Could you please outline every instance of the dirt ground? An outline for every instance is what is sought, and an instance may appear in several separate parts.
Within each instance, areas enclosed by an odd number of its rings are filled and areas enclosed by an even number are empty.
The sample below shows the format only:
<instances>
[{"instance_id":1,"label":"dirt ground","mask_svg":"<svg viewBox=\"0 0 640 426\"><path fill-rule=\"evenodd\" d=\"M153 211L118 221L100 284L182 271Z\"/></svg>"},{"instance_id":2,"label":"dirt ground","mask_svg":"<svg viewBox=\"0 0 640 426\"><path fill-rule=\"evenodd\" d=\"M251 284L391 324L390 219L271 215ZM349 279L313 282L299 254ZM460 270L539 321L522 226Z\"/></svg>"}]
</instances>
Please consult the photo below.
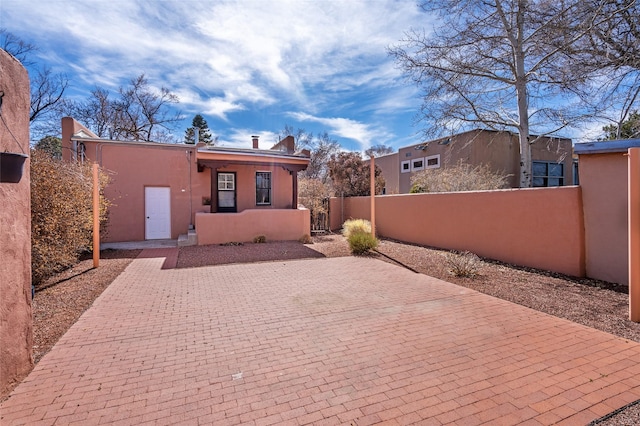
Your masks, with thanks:
<instances>
[{"instance_id":1,"label":"dirt ground","mask_svg":"<svg viewBox=\"0 0 640 426\"><path fill-rule=\"evenodd\" d=\"M613 334L640 343L640 324L628 321L628 287L589 279L582 279L485 260L480 262L477 276L468 279L451 275L446 259L450 254L444 251L387 240L381 240L376 252L370 255L381 260L466 287ZM36 364L115 278L140 254L140 250L107 250L102 252L100 267L94 270L91 258L82 260L72 268L51 278L37 286L33 303L34 329L33 357ZM179 249L177 268L196 267L228 263L243 263L305 258L350 256L347 241L340 235L330 234L313 237L313 245L296 242L269 242L262 244L246 243L242 245L184 247ZM634 425L640 423L640 404L628 408L596 424L607 425Z\"/></svg>"}]
</instances>

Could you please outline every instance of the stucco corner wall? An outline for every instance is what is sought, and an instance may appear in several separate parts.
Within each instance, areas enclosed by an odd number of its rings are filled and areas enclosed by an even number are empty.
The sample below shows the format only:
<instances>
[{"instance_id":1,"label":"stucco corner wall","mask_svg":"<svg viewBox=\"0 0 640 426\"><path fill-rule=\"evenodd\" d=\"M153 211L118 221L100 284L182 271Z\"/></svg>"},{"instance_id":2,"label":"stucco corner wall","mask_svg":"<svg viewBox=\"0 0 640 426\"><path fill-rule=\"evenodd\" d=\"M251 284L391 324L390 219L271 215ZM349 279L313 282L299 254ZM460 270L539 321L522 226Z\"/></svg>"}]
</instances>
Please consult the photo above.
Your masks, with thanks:
<instances>
[{"instance_id":1,"label":"stucco corner wall","mask_svg":"<svg viewBox=\"0 0 640 426\"><path fill-rule=\"evenodd\" d=\"M628 161L626 152L612 152L608 153L583 154L579 156L580 172L580 183L583 188L584 216L586 232L585 236L586 252L586 270L589 277L627 285L628 281Z\"/></svg>"},{"instance_id":2,"label":"stucco corner wall","mask_svg":"<svg viewBox=\"0 0 640 426\"><path fill-rule=\"evenodd\" d=\"M21 180L17 183L0 183L0 234L0 397L6 395L13 385L31 370L33 363L31 354L32 340L31 271L30 168L29 159L25 164ZM0 90L4 92L2 107L2 116L4 123L0 121L0 152L8 152L29 154L29 107L30 99L29 80L27 72L17 60L0 49Z\"/></svg>"},{"instance_id":3,"label":"stucco corner wall","mask_svg":"<svg viewBox=\"0 0 640 426\"><path fill-rule=\"evenodd\" d=\"M239 213L197 213L195 222L198 245L219 244L230 242L248 242L260 235L264 235L268 241L285 240L297 240L306 235L310 235L310 211L304 207L297 209L255 209L245 210Z\"/></svg>"}]
</instances>

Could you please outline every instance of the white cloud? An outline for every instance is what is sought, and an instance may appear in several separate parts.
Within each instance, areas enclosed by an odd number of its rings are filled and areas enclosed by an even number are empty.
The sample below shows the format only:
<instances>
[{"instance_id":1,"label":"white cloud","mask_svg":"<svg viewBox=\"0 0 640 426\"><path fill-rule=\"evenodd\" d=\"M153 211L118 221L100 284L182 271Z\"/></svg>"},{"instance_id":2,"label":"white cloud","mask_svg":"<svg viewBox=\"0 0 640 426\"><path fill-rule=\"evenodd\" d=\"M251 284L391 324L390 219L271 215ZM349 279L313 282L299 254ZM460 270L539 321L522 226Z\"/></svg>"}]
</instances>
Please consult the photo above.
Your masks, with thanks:
<instances>
[{"instance_id":1,"label":"white cloud","mask_svg":"<svg viewBox=\"0 0 640 426\"><path fill-rule=\"evenodd\" d=\"M396 107L403 113L413 104L408 98L416 92L402 87L400 73L386 53L386 47L401 39L404 31L423 22L425 18L413 1L377 0L325 0L317 2L294 0L194 1L166 0L159 2L128 0L94 0L90 2L71 0L2 0L0 18L10 31L25 39L36 43L44 52L60 52L47 57L59 69L69 69L73 81L91 88L97 84L113 90L143 72L154 86L165 86L180 96L180 109L215 116L231 124L240 111L262 109L267 107L310 112L316 117L340 116L345 118L324 119L338 135L358 141L363 148L389 134L379 129L379 125L362 122L362 115L391 114ZM234 123L242 127L247 123Z\"/></svg>"},{"instance_id":2,"label":"white cloud","mask_svg":"<svg viewBox=\"0 0 640 426\"><path fill-rule=\"evenodd\" d=\"M346 118L326 118L313 116L306 113L298 112L292 112L288 114L297 120L315 122L319 123L329 128L329 133L334 134L340 137L357 141L362 151L373 145L383 143L387 145L392 136L386 131L382 129L376 128L370 125Z\"/></svg>"}]
</instances>

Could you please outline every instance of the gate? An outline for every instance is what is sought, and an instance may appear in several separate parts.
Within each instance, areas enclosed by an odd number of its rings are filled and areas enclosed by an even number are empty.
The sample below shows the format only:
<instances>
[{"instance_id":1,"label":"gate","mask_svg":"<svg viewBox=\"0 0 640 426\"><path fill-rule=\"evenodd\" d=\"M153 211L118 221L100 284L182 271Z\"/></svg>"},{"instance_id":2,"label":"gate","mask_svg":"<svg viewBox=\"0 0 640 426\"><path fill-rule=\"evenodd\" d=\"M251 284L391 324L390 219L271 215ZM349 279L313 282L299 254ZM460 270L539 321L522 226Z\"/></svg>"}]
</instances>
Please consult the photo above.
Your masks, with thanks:
<instances>
[{"instance_id":1,"label":"gate","mask_svg":"<svg viewBox=\"0 0 640 426\"><path fill-rule=\"evenodd\" d=\"M316 209L310 210L311 222L311 230L312 234L323 233L329 231L329 198L324 198L321 203L321 207Z\"/></svg>"}]
</instances>

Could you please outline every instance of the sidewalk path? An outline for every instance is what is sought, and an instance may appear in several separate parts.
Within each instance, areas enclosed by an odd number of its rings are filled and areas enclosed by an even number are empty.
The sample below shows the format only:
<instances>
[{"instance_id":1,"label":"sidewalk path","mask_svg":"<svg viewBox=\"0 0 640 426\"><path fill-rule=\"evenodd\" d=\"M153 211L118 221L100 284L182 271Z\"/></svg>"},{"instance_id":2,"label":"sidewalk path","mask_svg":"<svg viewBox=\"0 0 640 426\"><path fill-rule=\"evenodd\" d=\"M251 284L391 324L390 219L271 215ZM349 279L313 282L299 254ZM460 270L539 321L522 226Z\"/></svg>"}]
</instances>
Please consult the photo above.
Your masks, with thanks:
<instances>
[{"instance_id":1,"label":"sidewalk path","mask_svg":"<svg viewBox=\"0 0 640 426\"><path fill-rule=\"evenodd\" d=\"M133 261L0 407L0 425L125 424L291 424L454 424L584 424L640 398L640 344L635 343L373 259L352 257L219 266L188 269L163 269L164 257L142 257Z\"/></svg>"}]
</instances>

